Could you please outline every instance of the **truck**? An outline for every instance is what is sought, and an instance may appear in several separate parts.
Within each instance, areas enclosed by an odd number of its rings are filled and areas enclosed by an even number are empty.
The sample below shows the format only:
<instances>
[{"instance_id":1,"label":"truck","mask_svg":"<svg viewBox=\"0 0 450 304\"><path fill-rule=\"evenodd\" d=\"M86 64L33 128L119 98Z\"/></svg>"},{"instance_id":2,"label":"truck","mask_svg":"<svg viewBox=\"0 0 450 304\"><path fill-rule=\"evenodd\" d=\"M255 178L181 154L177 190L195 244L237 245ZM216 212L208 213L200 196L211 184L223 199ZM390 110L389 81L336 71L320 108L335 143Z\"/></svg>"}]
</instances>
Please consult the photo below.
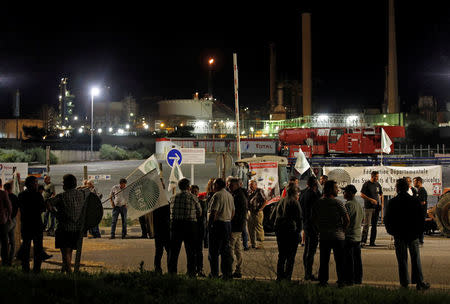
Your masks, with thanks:
<instances>
[{"instance_id":1,"label":"truck","mask_svg":"<svg viewBox=\"0 0 450 304\"><path fill-rule=\"evenodd\" d=\"M376 155L381 153L381 134L383 128L393 143L394 139L405 138L405 128L402 126L373 126L369 127L333 127L327 128L323 127L311 128L287 128L279 131L278 155L290 158L296 158L300 148L309 159L315 155L326 156L338 156ZM394 152L394 144L391 144L391 151Z\"/></svg>"}]
</instances>

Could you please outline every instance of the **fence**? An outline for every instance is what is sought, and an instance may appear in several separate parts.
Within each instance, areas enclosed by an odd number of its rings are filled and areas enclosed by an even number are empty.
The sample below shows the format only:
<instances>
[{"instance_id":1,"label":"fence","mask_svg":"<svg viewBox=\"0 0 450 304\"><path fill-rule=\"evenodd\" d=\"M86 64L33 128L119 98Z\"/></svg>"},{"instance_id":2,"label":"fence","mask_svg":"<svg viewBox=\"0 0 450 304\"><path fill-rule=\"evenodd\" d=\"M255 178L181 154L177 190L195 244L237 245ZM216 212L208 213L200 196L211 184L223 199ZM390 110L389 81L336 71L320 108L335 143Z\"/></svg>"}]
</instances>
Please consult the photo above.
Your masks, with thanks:
<instances>
[{"instance_id":1,"label":"fence","mask_svg":"<svg viewBox=\"0 0 450 304\"><path fill-rule=\"evenodd\" d=\"M427 145L414 145L402 144L396 143L394 147L394 155L408 155L414 157L433 157L439 155L443 156L447 153L450 157L450 146L446 146L445 144Z\"/></svg>"}]
</instances>

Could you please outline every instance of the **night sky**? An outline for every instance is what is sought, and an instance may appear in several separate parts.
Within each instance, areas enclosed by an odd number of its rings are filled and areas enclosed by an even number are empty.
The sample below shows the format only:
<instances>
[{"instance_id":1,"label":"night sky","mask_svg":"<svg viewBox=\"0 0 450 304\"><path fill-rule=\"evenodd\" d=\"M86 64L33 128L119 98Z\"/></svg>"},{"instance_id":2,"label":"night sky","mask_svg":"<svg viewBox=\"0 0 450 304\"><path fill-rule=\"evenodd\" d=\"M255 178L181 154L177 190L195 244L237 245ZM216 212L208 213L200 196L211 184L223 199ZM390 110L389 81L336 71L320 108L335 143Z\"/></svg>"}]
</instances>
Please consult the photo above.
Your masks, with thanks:
<instances>
[{"instance_id":1,"label":"night sky","mask_svg":"<svg viewBox=\"0 0 450 304\"><path fill-rule=\"evenodd\" d=\"M90 103L89 88L94 85L110 87L110 100L119 100L129 93L137 98L138 102L145 97L178 98L190 98L194 92L207 93L208 85L207 59L211 56L216 58L213 82L214 96L229 106L234 106L233 87L232 53L237 52L238 56L241 105L257 107L267 102L269 95L269 42L275 42L277 55L277 71L280 78L301 81L301 11L308 8L312 14L312 43L313 101L320 104L320 109L331 112L345 108L378 107L383 101L387 60L387 0L367 1L315 1L315 6L307 5L271 7L262 5L246 8L226 3L217 3L213 6L194 7L178 6L149 8L132 2L92 6L87 4L79 7L65 4L16 8L2 8L0 15L0 101L2 116L9 115L14 93L18 87L22 93L22 114L34 113L41 104L57 105L58 85L61 77L69 77L69 88L76 96L77 111L83 111ZM450 10L439 1L397 1L396 9L399 92L404 112L417 102L419 94L436 96L441 106L450 99Z\"/></svg>"}]
</instances>

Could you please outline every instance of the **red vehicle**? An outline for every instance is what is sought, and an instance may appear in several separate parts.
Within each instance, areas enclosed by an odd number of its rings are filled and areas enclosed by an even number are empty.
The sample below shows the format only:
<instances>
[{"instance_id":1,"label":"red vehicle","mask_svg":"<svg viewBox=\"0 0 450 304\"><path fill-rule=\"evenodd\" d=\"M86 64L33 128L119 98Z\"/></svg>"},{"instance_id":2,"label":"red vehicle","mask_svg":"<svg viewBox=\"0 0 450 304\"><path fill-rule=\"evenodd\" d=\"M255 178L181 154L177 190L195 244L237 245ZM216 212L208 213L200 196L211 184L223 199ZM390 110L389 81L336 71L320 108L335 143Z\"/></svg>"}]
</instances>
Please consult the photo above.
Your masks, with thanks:
<instances>
[{"instance_id":1,"label":"red vehicle","mask_svg":"<svg viewBox=\"0 0 450 304\"><path fill-rule=\"evenodd\" d=\"M373 127L345 127L323 128L296 128L284 129L279 131L279 143L278 147L280 155L290 158L296 158L300 147L308 159L314 155L348 155L352 156L359 155L375 155L381 153L381 129L383 128L392 141L396 138L405 138L405 128L402 126L375 126ZM394 150L393 143L391 146L391 154Z\"/></svg>"}]
</instances>

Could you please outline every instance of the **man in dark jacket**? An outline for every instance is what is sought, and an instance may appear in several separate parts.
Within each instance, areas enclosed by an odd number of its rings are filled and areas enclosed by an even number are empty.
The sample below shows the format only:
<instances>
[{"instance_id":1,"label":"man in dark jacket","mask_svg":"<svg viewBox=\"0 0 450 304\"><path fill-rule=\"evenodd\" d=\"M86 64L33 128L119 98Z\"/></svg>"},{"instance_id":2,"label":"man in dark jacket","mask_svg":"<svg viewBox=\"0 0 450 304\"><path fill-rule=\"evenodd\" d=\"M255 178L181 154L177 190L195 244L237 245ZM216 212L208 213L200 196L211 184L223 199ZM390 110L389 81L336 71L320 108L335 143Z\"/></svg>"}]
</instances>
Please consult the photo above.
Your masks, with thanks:
<instances>
[{"instance_id":1,"label":"man in dark jacket","mask_svg":"<svg viewBox=\"0 0 450 304\"><path fill-rule=\"evenodd\" d=\"M397 196L390 200L386 210L386 214L384 219L387 232L393 236L398 264L399 276L401 286L407 288L409 283L408 274L408 263L407 250L409 250L411 261L412 272L411 275L412 283L416 283L417 290L425 290L429 288L430 284L423 281L423 277L420 258L419 245L419 235L423 233L424 223L423 212L419 200L411 196L407 192L409 187L406 179L398 179L396 183Z\"/></svg>"},{"instance_id":2,"label":"man in dark jacket","mask_svg":"<svg viewBox=\"0 0 450 304\"><path fill-rule=\"evenodd\" d=\"M1 251L2 265L6 266L10 265L9 257L8 252L8 233L11 220L12 206L10 201L6 192L0 190L0 241ZM1 179L0 181L0 188L1 186Z\"/></svg>"},{"instance_id":3,"label":"man in dark jacket","mask_svg":"<svg viewBox=\"0 0 450 304\"><path fill-rule=\"evenodd\" d=\"M205 199L200 199L199 194L199 189L198 185L191 185L190 188L191 193L197 197L200 204L202 210L201 214L197 219L198 231L198 235L196 239L196 272L197 276L202 277L206 277L203 271L203 244L205 231L206 227L207 213L207 208Z\"/></svg>"},{"instance_id":4,"label":"man in dark jacket","mask_svg":"<svg viewBox=\"0 0 450 304\"><path fill-rule=\"evenodd\" d=\"M235 270L232 276L236 278L241 278L242 276L241 270L242 266L242 243L241 238L244 227L246 223L247 207L247 197L245 193L245 190L241 188L240 184L240 180L237 178L232 178L230 181L230 190L233 196L235 209L235 214L231 221L231 249L233 258L236 263Z\"/></svg>"},{"instance_id":5,"label":"man in dark jacket","mask_svg":"<svg viewBox=\"0 0 450 304\"><path fill-rule=\"evenodd\" d=\"M8 233L9 247L9 252L8 254L9 258L9 262L10 264L13 260L15 253L16 246L15 245L15 234L16 222L16 218L18 211L19 206L18 199L16 195L12 193L12 183L10 182L5 184L4 185L4 189L5 191L8 195L12 207L11 220Z\"/></svg>"},{"instance_id":6,"label":"man in dark jacket","mask_svg":"<svg viewBox=\"0 0 450 304\"><path fill-rule=\"evenodd\" d=\"M312 273L312 267L314 263L314 258L317 248L319 240L318 232L312 223L312 210L315 203L319 200L320 196L318 189L317 179L313 176L308 178L306 191L302 195L300 199L300 204L302 209L303 215L303 222L305 237L305 246L303 256L303 262L305 273L304 280L311 280L315 281L318 279Z\"/></svg>"},{"instance_id":7,"label":"man in dark jacket","mask_svg":"<svg viewBox=\"0 0 450 304\"><path fill-rule=\"evenodd\" d=\"M21 233L23 241L21 251L22 269L25 273L30 271L29 259L31 246L31 241L33 241L34 249L34 259L33 272L40 272L42 260L43 242L43 230L44 228L41 215L46 209L43 197L38 191L38 182L37 178L33 176L28 176L25 181L26 190L18 194L18 199L21 217Z\"/></svg>"},{"instance_id":8,"label":"man in dark jacket","mask_svg":"<svg viewBox=\"0 0 450 304\"><path fill-rule=\"evenodd\" d=\"M302 224L302 212L298 201L299 197L299 188L294 184L290 184L287 189L287 196L280 201L276 208L276 214L274 226L276 234L278 249L277 276L277 280L291 280L296 254L299 242L301 238Z\"/></svg>"}]
</instances>

